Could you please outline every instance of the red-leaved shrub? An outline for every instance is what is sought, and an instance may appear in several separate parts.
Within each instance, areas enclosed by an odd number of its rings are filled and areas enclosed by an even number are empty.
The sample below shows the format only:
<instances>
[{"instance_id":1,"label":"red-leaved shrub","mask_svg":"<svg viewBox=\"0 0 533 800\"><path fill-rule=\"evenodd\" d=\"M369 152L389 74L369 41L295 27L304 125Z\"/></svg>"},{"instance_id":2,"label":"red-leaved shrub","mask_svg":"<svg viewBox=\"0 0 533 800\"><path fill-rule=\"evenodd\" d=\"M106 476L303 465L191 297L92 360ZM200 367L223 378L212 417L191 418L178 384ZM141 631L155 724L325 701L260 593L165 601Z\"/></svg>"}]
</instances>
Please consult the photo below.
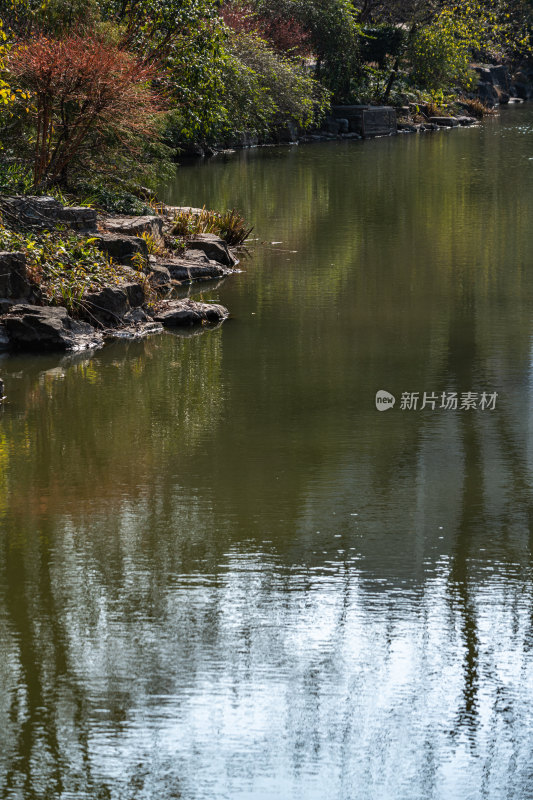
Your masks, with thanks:
<instances>
[{"instance_id":1,"label":"red-leaved shrub","mask_svg":"<svg viewBox=\"0 0 533 800\"><path fill-rule=\"evenodd\" d=\"M111 44L92 37L82 38L74 35L59 39L42 37L22 43L9 56L9 67L12 77L18 86L31 94L30 114L35 128L34 185L65 182L68 169L86 159L112 142L123 142L124 147L130 147L133 135L145 137L153 133L156 116L162 107L160 99L149 85L154 76L154 68L142 64L131 55Z\"/></svg>"}]
</instances>

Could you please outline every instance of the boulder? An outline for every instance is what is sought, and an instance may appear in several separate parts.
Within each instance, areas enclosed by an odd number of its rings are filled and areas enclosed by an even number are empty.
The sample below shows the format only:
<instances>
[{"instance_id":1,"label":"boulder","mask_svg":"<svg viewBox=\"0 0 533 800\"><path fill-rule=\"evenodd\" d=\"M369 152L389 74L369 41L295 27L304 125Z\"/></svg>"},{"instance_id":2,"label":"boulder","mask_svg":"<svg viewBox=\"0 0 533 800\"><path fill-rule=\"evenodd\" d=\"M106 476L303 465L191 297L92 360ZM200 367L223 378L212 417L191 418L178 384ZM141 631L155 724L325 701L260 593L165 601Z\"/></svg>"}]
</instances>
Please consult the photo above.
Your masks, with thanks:
<instances>
[{"instance_id":1,"label":"boulder","mask_svg":"<svg viewBox=\"0 0 533 800\"><path fill-rule=\"evenodd\" d=\"M417 133L418 129L418 126L412 123L404 122L398 122L397 127L398 131L402 132L413 133Z\"/></svg>"},{"instance_id":2,"label":"boulder","mask_svg":"<svg viewBox=\"0 0 533 800\"><path fill-rule=\"evenodd\" d=\"M224 240L214 234L206 233L193 235L187 242L187 248L191 250L200 250L204 252L209 259L228 267L234 267L239 261L233 256Z\"/></svg>"},{"instance_id":3,"label":"boulder","mask_svg":"<svg viewBox=\"0 0 533 800\"><path fill-rule=\"evenodd\" d=\"M226 308L220 305L195 302L189 299L169 301L154 316L155 321L160 322L163 326L168 327L184 326L188 327L206 322L209 323L217 323L222 321L227 318L228 312Z\"/></svg>"},{"instance_id":4,"label":"boulder","mask_svg":"<svg viewBox=\"0 0 533 800\"><path fill-rule=\"evenodd\" d=\"M338 122L339 128L339 133L341 134L345 134L349 133L349 122L347 118L346 118L341 117L336 119L337 124Z\"/></svg>"},{"instance_id":5,"label":"boulder","mask_svg":"<svg viewBox=\"0 0 533 800\"><path fill-rule=\"evenodd\" d=\"M148 250L146 242L141 238L137 237L117 234L105 233L107 234L100 234L96 237L94 242L97 247L104 252L117 263L130 266L136 257L141 256L146 260L148 256Z\"/></svg>"},{"instance_id":6,"label":"boulder","mask_svg":"<svg viewBox=\"0 0 533 800\"><path fill-rule=\"evenodd\" d=\"M208 259L206 255L201 251L187 251L183 257L174 257L158 261L159 267L168 271L169 276L172 280L184 282L191 282L203 280L210 280L224 277L230 273L230 269L224 267L215 261ZM197 253L198 258L194 257Z\"/></svg>"},{"instance_id":7,"label":"boulder","mask_svg":"<svg viewBox=\"0 0 533 800\"><path fill-rule=\"evenodd\" d=\"M24 253L16 251L10 252L2 251L0 254L0 296L4 298L28 298L32 292L32 288L28 280L26 270L26 257Z\"/></svg>"},{"instance_id":8,"label":"boulder","mask_svg":"<svg viewBox=\"0 0 533 800\"><path fill-rule=\"evenodd\" d=\"M478 99L485 105L492 108L498 104L499 100L498 91L492 82L484 81L480 81L477 87L476 92Z\"/></svg>"},{"instance_id":9,"label":"boulder","mask_svg":"<svg viewBox=\"0 0 533 800\"><path fill-rule=\"evenodd\" d=\"M55 228L59 223L75 230L91 231L96 229L97 214L95 210L87 207L74 207L64 206L57 200L50 196L40 196L21 195L3 198L3 202L8 208L10 213L14 215L23 226L41 229Z\"/></svg>"},{"instance_id":10,"label":"boulder","mask_svg":"<svg viewBox=\"0 0 533 800\"><path fill-rule=\"evenodd\" d=\"M130 308L136 308L143 305L146 299L146 295L144 287L140 284L136 282L127 282L129 283L123 284L121 288L125 291Z\"/></svg>"},{"instance_id":11,"label":"boulder","mask_svg":"<svg viewBox=\"0 0 533 800\"><path fill-rule=\"evenodd\" d=\"M149 216L133 216L111 217L106 220L105 227L110 233L123 234L130 236L140 236L144 233L150 234L154 239L158 240L162 238L164 217L156 215Z\"/></svg>"},{"instance_id":12,"label":"boulder","mask_svg":"<svg viewBox=\"0 0 533 800\"><path fill-rule=\"evenodd\" d=\"M149 265L146 270L150 283L157 288L160 289L170 284L171 276L169 271L166 266L155 263Z\"/></svg>"},{"instance_id":13,"label":"boulder","mask_svg":"<svg viewBox=\"0 0 533 800\"><path fill-rule=\"evenodd\" d=\"M76 320L69 316L65 308L59 307L42 307L30 305L20 304L12 307L2 320L4 326L13 347L27 349L44 349L73 350L93 348L101 345L103 340L102 335L87 323Z\"/></svg>"},{"instance_id":14,"label":"boulder","mask_svg":"<svg viewBox=\"0 0 533 800\"><path fill-rule=\"evenodd\" d=\"M96 291L89 292L84 296L85 314L89 319L96 319L99 323L115 324L119 323L124 315L129 309L128 295L124 287L109 286Z\"/></svg>"},{"instance_id":15,"label":"boulder","mask_svg":"<svg viewBox=\"0 0 533 800\"><path fill-rule=\"evenodd\" d=\"M447 116L433 116L429 118L429 122L435 124L440 127L455 127L459 126L458 118Z\"/></svg>"},{"instance_id":16,"label":"boulder","mask_svg":"<svg viewBox=\"0 0 533 800\"><path fill-rule=\"evenodd\" d=\"M72 229L79 231L85 231L87 232L96 230L97 222L97 211L91 208L72 206L68 206L61 209L58 215L58 221L69 226Z\"/></svg>"}]
</instances>

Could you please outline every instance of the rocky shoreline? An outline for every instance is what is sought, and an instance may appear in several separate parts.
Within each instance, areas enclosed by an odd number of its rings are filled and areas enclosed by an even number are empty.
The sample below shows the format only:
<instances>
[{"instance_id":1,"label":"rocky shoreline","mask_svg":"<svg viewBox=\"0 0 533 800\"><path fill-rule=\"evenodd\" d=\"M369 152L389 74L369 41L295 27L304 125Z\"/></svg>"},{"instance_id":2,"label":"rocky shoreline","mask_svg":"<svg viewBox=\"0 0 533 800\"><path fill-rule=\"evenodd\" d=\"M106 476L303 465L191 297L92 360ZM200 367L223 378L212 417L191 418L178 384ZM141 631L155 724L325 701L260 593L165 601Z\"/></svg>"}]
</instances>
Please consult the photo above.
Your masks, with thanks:
<instances>
[{"instance_id":1,"label":"rocky shoreline","mask_svg":"<svg viewBox=\"0 0 533 800\"><path fill-rule=\"evenodd\" d=\"M117 282L85 292L74 316L63 306L45 304L29 267L27 256L23 251L0 251L0 350L81 350L101 347L108 339L135 338L162 332L164 328L219 324L229 317L229 311L221 305L174 298L176 290L191 283L220 279L239 271L237 254L218 235L202 233L181 237L175 251L169 250L166 244L174 242L173 227L177 214L184 211L193 216L202 213L201 209L160 206L157 214L146 216L100 216L92 208L64 206L52 197L17 196L1 198L3 216L15 226L40 233L69 230L98 248L119 269Z\"/></svg>"},{"instance_id":2,"label":"rocky shoreline","mask_svg":"<svg viewBox=\"0 0 533 800\"><path fill-rule=\"evenodd\" d=\"M246 133L238 140L230 140L212 145L199 143L183 148L186 158L208 158L241 149L322 142L358 140L400 134L423 133L478 124L482 118L467 112L477 100L487 111L492 111L499 106L533 100L533 66L525 63L512 73L506 64L477 64L472 67L478 76L478 83L475 89L464 96L458 97L452 105L456 108L436 115L430 105L423 102L412 102L404 106L382 106L366 104L332 107L320 126L313 130L301 131L291 121L270 140L266 141Z\"/></svg>"}]
</instances>

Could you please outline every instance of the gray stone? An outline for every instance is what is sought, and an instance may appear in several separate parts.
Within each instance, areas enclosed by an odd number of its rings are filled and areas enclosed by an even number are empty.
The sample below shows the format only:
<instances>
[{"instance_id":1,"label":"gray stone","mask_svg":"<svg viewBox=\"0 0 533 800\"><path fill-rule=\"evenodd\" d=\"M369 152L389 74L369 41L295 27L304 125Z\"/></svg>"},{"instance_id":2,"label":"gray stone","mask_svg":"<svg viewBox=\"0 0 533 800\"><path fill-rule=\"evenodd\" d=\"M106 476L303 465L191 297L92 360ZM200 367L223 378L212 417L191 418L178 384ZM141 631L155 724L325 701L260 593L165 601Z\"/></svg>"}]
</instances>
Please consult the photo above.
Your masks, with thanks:
<instances>
[{"instance_id":1,"label":"gray stone","mask_svg":"<svg viewBox=\"0 0 533 800\"><path fill-rule=\"evenodd\" d=\"M233 267L238 263L237 259L233 256L224 240L214 234L205 233L193 235L187 242L187 248L191 250L200 250L204 252L208 258L228 267Z\"/></svg>"},{"instance_id":2,"label":"gray stone","mask_svg":"<svg viewBox=\"0 0 533 800\"><path fill-rule=\"evenodd\" d=\"M491 82L485 81L481 81L476 88L476 93L479 100L485 105L492 108L497 105L499 101L499 97L497 89Z\"/></svg>"},{"instance_id":3,"label":"gray stone","mask_svg":"<svg viewBox=\"0 0 533 800\"><path fill-rule=\"evenodd\" d=\"M71 350L94 348L100 346L103 341L102 335L90 325L85 322L78 321L69 316L65 308L59 307L43 307L19 304L12 307L2 320L13 347L25 349L48 349Z\"/></svg>"},{"instance_id":4,"label":"gray stone","mask_svg":"<svg viewBox=\"0 0 533 800\"><path fill-rule=\"evenodd\" d=\"M96 210L85 207L64 207L61 203L51 196L41 196L19 195L10 197L4 197L3 202L14 216L25 226L41 229L53 228L60 224L75 230L96 230Z\"/></svg>"},{"instance_id":5,"label":"gray stone","mask_svg":"<svg viewBox=\"0 0 533 800\"><path fill-rule=\"evenodd\" d=\"M434 116L429 118L429 122L434 124L440 127L459 127L459 122L455 117L447 116Z\"/></svg>"},{"instance_id":6,"label":"gray stone","mask_svg":"<svg viewBox=\"0 0 533 800\"><path fill-rule=\"evenodd\" d=\"M146 298L145 290L143 286L136 282L128 282L130 283L123 284L121 288L126 292L127 299L130 307L135 308L142 306Z\"/></svg>"},{"instance_id":7,"label":"gray stone","mask_svg":"<svg viewBox=\"0 0 533 800\"><path fill-rule=\"evenodd\" d=\"M26 268L26 257L24 253L16 251L10 252L2 251L0 254L0 296L7 298L27 298L31 295L32 289L27 277Z\"/></svg>"},{"instance_id":8,"label":"gray stone","mask_svg":"<svg viewBox=\"0 0 533 800\"><path fill-rule=\"evenodd\" d=\"M95 239L95 245L104 252L117 263L130 266L136 257L141 256L146 260L148 256L148 250L146 242L141 238L137 237L117 234L105 233L107 234L99 234Z\"/></svg>"},{"instance_id":9,"label":"gray stone","mask_svg":"<svg viewBox=\"0 0 533 800\"><path fill-rule=\"evenodd\" d=\"M159 322L166 327L188 327L199 324L206 323L217 323L222 321L227 318L228 312L226 308L217 304L199 303L188 299L167 302L154 316L155 321Z\"/></svg>"},{"instance_id":10,"label":"gray stone","mask_svg":"<svg viewBox=\"0 0 533 800\"><path fill-rule=\"evenodd\" d=\"M479 121L474 117L473 117L462 115L464 116L459 116L456 118L460 126L469 126L477 123Z\"/></svg>"},{"instance_id":11,"label":"gray stone","mask_svg":"<svg viewBox=\"0 0 533 800\"><path fill-rule=\"evenodd\" d=\"M110 233L123 234L130 236L140 236L144 233L150 234L154 239L158 240L162 237L164 218L158 215L149 216L134 216L112 217L108 218L105 222L105 227Z\"/></svg>"},{"instance_id":12,"label":"gray stone","mask_svg":"<svg viewBox=\"0 0 533 800\"><path fill-rule=\"evenodd\" d=\"M186 251L185 257L174 257L159 261L159 266L167 270L171 279L175 281L184 282L192 282L196 281L217 279L226 276L231 273L230 269L222 266L215 261L208 259L203 251ZM192 257L197 254L199 257Z\"/></svg>"},{"instance_id":13,"label":"gray stone","mask_svg":"<svg viewBox=\"0 0 533 800\"><path fill-rule=\"evenodd\" d=\"M157 264L150 264L146 271L147 271L148 278L151 284L157 288L160 289L166 286L170 283L171 277L170 273L167 267L156 263Z\"/></svg>"},{"instance_id":14,"label":"gray stone","mask_svg":"<svg viewBox=\"0 0 533 800\"><path fill-rule=\"evenodd\" d=\"M97 291L87 293L84 297L84 302L85 310L84 315L90 319L95 319L99 322L111 324L118 324L129 308L128 295L124 288L107 286Z\"/></svg>"},{"instance_id":15,"label":"gray stone","mask_svg":"<svg viewBox=\"0 0 533 800\"><path fill-rule=\"evenodd\" d=\"M57 220L75 230L88 232L96 230L97 224L97 213L95 209L84 207L78 207L71 206L64 207L59 211Z\"/></svg>"},{"instance_id":16,"label":"gray stone","mask_svg":"<svg viewBox=\"0 0 533 800\"><path fill-rule=\"evenodd\" d=\"M339 126L339 132L340 134L344 134L349 133L349 123L348 119L340 117L336 119L337 122Z\"/></svg>"}]
</instances>

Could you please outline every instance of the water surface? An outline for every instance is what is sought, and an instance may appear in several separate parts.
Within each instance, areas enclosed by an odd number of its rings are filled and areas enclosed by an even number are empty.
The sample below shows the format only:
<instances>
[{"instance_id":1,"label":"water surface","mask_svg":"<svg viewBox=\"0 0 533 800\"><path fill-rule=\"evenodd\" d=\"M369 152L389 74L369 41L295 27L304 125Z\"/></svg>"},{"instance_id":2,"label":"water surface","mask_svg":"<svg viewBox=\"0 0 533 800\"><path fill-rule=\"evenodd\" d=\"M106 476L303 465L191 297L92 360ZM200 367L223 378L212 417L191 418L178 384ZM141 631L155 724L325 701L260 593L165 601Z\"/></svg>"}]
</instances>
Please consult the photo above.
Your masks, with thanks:
<instances>
[{"instance_id":1,"label":"water surface","mask_svg":"<svg viewBox=\"0 0 533 800\"><path fill-rule=\"evenodd\" d=\"M165 334L139 343L116 343L92 355L7 357L0 362L8 399L0 415L0 797L16 799L217 800L527 800L533 797L533 356L533 111L526 107L507 110L481 127L422 136L251 151L180 169L165 198L175 204L239 208L255 227L242 274L193 294L227 304L233 317L220 328L191 336ZM441 410L441 393L497 393L495 409ZM380 414L373 400L381 388L397 397L395 408ZM401 410L402 393L421 393L417 410ZM421 410L423 392L440 398Z\"/></svg>"}]
</instances>

